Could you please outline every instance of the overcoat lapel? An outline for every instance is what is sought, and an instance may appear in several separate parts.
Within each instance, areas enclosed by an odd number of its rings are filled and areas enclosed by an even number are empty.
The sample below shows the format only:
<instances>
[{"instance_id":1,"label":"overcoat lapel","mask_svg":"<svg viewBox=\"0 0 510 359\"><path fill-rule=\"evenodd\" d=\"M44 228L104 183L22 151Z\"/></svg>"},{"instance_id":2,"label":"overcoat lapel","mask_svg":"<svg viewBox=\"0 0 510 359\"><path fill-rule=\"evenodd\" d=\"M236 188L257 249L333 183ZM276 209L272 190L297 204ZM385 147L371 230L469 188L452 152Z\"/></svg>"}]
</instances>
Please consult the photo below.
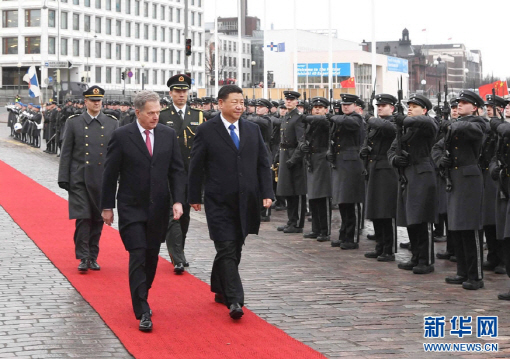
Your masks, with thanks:
<instances>
[{"instance_id":1,"label":"overcoat lapel","mask_svg":"<svg viewBox=\"0 0 510 359\"><path fill-rule=\"evenodd\" d=\"M217 115L214 119L210 120L214 122L215 126L215 130L219 133L220 137L222 137L230 147L232 149L237 152L238 152L238 150L235 145L233 141L225 127L224 128L223 123L220 117L220 115Z\"/></svg>"},{"instance_id":2,"label":"overcoat lapel","mask_svg":"<svg viewBox=\"0 0 510 359\"><path fill-rule=\"evenodd\" d=\"M150 161L151 157L144 141L143 140L141 133L139 131L138 126L136 121L133 122L133 123L128 126L131 126L129 130L131 139L138 148ZM158 142L157 140L156 143Z\"/></svg>"}]
</instances>

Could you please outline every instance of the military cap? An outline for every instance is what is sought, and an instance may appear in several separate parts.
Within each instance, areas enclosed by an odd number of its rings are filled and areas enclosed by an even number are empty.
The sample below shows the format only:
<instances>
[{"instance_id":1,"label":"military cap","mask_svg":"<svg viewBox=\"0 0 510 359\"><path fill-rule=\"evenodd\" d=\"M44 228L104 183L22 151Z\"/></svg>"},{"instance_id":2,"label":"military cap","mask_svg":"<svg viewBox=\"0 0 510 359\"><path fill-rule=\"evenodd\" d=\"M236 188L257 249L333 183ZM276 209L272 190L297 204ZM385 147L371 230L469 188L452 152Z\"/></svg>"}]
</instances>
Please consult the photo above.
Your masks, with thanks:
<instances>
[{"instance_id":1,"label":"military cap","mask_svg":"<svg viewBox=\"0 0 510 359\"><path fill-rule=\"evenodd\" d=\"M286 108L286 106L283 100L280 100L279 102L279 106L277 107L282 108Z\"/></svg>"},{"instance_id":2,"label":"military cap","mask_svg":"<svg viewBox=\"0 0 510 359\"><path fill-rule=\"evenodd\" d=\"M284 91L283 93L285 98L293 100L293 99L297 99L302 95L298 92L294 91Z\"/></svg>"},{"instance_id":3,"label":"military cap","mask_svg":"<svg viewBox=\"0 0 510 359\"><path fill-rule=\"evenodd\" d=\"M84 104L84 100L83 99L79 99L81 100L78 100L79 105L80 104Z\"/></svg>"},{"instance_id":4,"label":"military cap","mask_svg":"<svg viewBox=\"0 0 510 359\"><path fill-rule=\"evenodd\" d=\"M123 101L119 104L122 106L130 106L130 102L126 100Z\"/></svg>"},{"instance_id":5,"label":"military cap","mask_svg":"<svg viewBox=\"0 0 510 359\"><path fill-rule=\"evenodd\" d=\"M273 100L271 101L270 101L273 107L278 107L279 105L278 101Z\"/></svg>"},{"instance_id":6,"label":"military cap","mask_svg":"<svg viewBox=\"0 0 510 359\"><path fill-rule=\"evenodd\" d=\"M213 98L211 97L203 97L202 99L202 103L204 104L208 104L213 102Z\"/></svg>"},{"instance_id":7,"label":"military cap","mask_svg":"<svg viewBox=\"0 0 510 359\"><path fill-rule=\"evenodd\" d=\"M409 99L407 102L408 104L413 103L423 108L427 109L428 112L432 108L432 104L430 100L424 96L419 94L411 94Z\"/></svg>"},{"instance_id":8,"label":"military cap","mask_svg":"<svg viewBox=\"0 0 510 359\"><path fill-rule=\"evenodd\" d=\"M502 107L502 108L506 107L507 102L504 98L497 96L493 96L492 94L488 94L487 96L486 94L487 104L493 106L494 104L498 107Z\"/></svg>"},{"instance_id":9,"label":"military cap","mask_svg":"<svg viewBox=\"0 0 510 359\"><path fill-rule=\"evenodd\" d=\"M304 106L302 107L306 106L305 101L301 99L299 99L297 105L298 106Z\"/></svg>"},{"instance_id":10,"label":"military cap","mask_svg":"<svg viewBox=\"0 0 510 359\"><path fill-rule=\"evenodd\" d=\"M379 94L375 96L376 101L376 105L385 104L389 104L393 106L395 106L398 100L393 95L389 94L386 94L382 93L384 94Z\"/></svg>"},{"instance_id":11,"label":"military cap","mask_svg":"<svg viewBox=\"0 0 510 359\"><path fill-rule=\"evenodd\" d=\"M170 89L185 90L190 89L191 83L191 78L188 76L184 74L177 74L168 79L167 84L167 85Z\"/></svg>"},{"instance_id":12,"label":"military cap","mask_svg":"<svg viewBox=\"0 0 510 359\"><path fill-rule=\"evenodd\" d=\"M83 96L87 99L94 100L101 100L104 98L105 90L100 87L96 85L94 85L83 92Z\"/></svg>"},{"instance_id":13,"label":"military cap","mask_svg":"<svg viewBox=\"0 0 510 359\"><path fill-rule=\"evenodd\" d=\"M482 107L484 106L484 102L482 98L479 95L472 91L468 90L462 90L459 94L457 98L458 101L465 101L470 103L477 107Z\"/></svg>"},{"instance_id":14,"label":"military cap","mask_svg":"<svg viewBox=\"0 0 510 359\"><path fill-rule=\"evenodd\" d=\"M256 106L263 106L268 108L269 109L272 107L272 103L266 99L261 98L256 101Z\"/></svg>"},{"instance_id":15,"label":"military cap","mask_svg":"<svg viewBox=\"0 0 510 359\"><path fill-rule=\"evenodd\" d=\"M320 106L327 107L331 104L330 103L326 98L322 97L315 97L311 99L311 105L314 106Z\"/></svg>"},{"instance_id":16,"label":"military cap","mask_svg":"<svg viewBox=\"0 0 510 359\"><path fill-rule=\"evenodd\" d=\"M450 107L452 108L456 107L454 108L458 107L458 100L455 98L454 98L450 100Z\"/></svg>"},{"instance_id":17,"label":"military cap","mask_svg":"<svg viewBox=\"0 0 510 359\"><path fill-rule=\"evenodd\" d=\"M365 106L365 102L360 98L358 98L355 102L357 106L358 106L362 108L366 107Z\"/></svg>"},{"instance_id":18,"label":"military cap","mask_svg":"<svg viewBox=\"0 0 510 359\"><path fill-rule=\"evenodd\" d=\"M248 99L247 103L245 104L248 106L256 106L256 102L258 102L254 99Z\"/></svg>"},{"instance_id":19,"label":"military cap","mask_svg":"<svg viewBox=\"0 0 510 359\"><path fill-rule=\"evenodd\" d=\"M333 108L341 108L341 101L337 100L334 100L333 103Z\"/></svg>"},{"instance_id":20,"label":"military cap","mask_svg":"<svg viewBox=\"0 0 510 359\"><path fill-rule=\"evenodd\" d=\"M351 104L356 102L359 98L357 95L347 94L341 94L341 104Z\"/></svg>"}]
</instances>

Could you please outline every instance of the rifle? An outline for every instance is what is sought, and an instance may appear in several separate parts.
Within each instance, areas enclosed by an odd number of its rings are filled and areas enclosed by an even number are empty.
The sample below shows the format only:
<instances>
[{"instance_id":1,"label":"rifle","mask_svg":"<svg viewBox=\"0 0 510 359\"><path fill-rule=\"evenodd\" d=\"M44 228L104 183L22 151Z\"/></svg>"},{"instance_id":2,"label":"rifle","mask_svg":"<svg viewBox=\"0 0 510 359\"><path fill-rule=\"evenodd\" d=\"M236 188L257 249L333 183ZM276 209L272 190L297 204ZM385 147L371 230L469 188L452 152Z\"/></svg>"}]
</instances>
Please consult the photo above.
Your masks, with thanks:
<instances>
[{"instance_id":1,"label":"rifle","mask_svg":"<svg viewBox=\"0 0 510 359\"><path fill-rule=\"evenodd\" d=\"M451 143L452 134L451 133L451 128L449 128L445 136L444 141L444 157L449 158L450 158L450 154L449 150ZM446 192L451 192L453 186L451 178L450 169L451 168L444 168L444 175L446 182Z\"/></svg>"},{"instance_id":2,"label":"rifle","mask_svg":"<svg viewBox=\"0 0 510 359\"><path fill-rule=\"evenodd\" d=\"M437 96L437 112L439 112L435 115L438 117L440 117L442 116L438 114L441 112L441 105L440 107L441 101L441 81L439 81L438 89L439 89Z\"/></svg>"},{"instance_id":3,"label":"rifle","mask_svg":"<svg viewBox=\"0 0 510 359\"><path fill-rule=\"evenodd\" d=\"M500 171L498 176L499 190L499 198L502 199L508 200L509 194L507 189L504 183L505 173L507 172L508 164L505 160L503 155L505 147L504 141L502 136L498 136L498 140L496 152L496 157L499 168L500 166ZM499 114L503 122L505 121L504 117L498 110L496 104L495 90L493 87L492 91L493 101L493 117L497 117Z\"/></svg>"},{"instance_id":4,"label":"rifle","mask_svg":"<svg viewBox=\"0 0 510 359\"><path fill-rule=\"evenodd\" d=\"M448 85L446 84L445 83L444 88L445 95L442 113L443 120L447 121L449 120L449 116L451 112L450 104L449 103L447 98L448 90Z\"/></svg>"},{"instance_id":5,"label":"rifle","mask_svg":"<svg viewBox=\"0 0 510 359\"><path fill-rule=\"evenodd\" d=\"M403 129L402 124L398 123L397 128L396 138L397 142L396 153L398 156L407 155L402 149L402 137ZM404 110L401 102L402 102L403 93L402 86L402 75L399 83L398 84L398 94L397 111L398 115L404 115ZM405 189L408 182L407 177L406 179L404 168L398 167L399 176L399 180L402 190Z\"/></svg>"},{"instance_id":6,"label":"rifle","mask_svg":"<svg viewBox=\"0 0 510 359\"><path fill-rule=\"evenodd\" d=\"M328 145L328 152L332 154L334 157L334 142L333 137L335 133L336 129L336 125L332 120L330 123L329 129L329 133L328 140L329 138ZM330 114L334 116L333 101L333 89L330 89ZM333 163L331 163L331 167L332 169L336 169L336 167L333 160Z\"/></svg>"},{"instance_id":7,"label":"rifle","mask_svg":"<svg viewBox=\"0 0 510 359\"><path fill-rule=\"evenodd\" d=\"M375 98L376 80L375 78L374 83L373 90L371 94L370 101L368 105L368 112L369 116L374 116L375 109L373 105L373 102ZM369 177L369 173L368 170L369 160L368 155L367 157L363 159L363 164L364 168L361 174L365 177L365 181L368 181ZM370 132L370 126L367 125L366 132L363 145L364 148L368 148L370 153L371 152L372 148L368 146L368 136Z\"/></svg>"}]
</instances>

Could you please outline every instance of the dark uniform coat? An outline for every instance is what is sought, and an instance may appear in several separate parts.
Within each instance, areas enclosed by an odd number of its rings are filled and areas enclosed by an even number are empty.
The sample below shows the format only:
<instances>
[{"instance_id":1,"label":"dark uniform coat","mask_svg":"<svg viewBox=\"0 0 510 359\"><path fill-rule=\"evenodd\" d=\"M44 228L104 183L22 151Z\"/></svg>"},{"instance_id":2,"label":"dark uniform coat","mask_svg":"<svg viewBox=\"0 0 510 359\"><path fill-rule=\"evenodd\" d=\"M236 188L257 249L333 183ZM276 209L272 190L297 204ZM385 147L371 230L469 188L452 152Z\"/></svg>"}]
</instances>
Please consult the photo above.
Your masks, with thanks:
<instances>
[{"instance_id":1,"label":"dark uniform coat","mask_svg":"<svg viewBox=\"0 0 510 359\"><path fill-rule=\"evenodd\" d=\"M408 183L403 189L399 182L397 205L397 225L406 227L410 225L424 223L434 223L437 219L437 181L434 162L431 157L431 149L435 142L438 129L433 119L428 116L417 116L413 117L407 117L404 121L404 128L406 132L402 139L402 150L408 153L409 166L403 168L403 173L407 179ZM388 152L388 160L392 165L396 154L397 142L395 138Z\"/></svg>"},{"instance_id":2,"label":"dark uniform coat","mask_svg":"<svg viewBox=\"0 0 510 359\"><path fill-rule=\"evenodd\" d=\"M307 188L306 183L306 169L303 162L303 153L297 149L298 141L304 136L304 125L302 121L302 114L295 108L283 117L280 129L280 134L281 138L279 156L279 164L277 191L277 196L287 196L306 195ZM289 160L294 164L291 169L286 162Z\"/></svg>"},{"instance_id":3,"label":"dark uniform coat","mask_svg":"<svg viewBox=\"0 0 510 359\"><path fill-rule=\"evenodd\" d=\"M62 147L59 167L58 182L66 182L70 184L69 197L69 219L101 219L100 200L101 183L108 142L113 132L118 126L118 121L100 112L96 120L92 119L89 114L86 112L80 115L70 117L67 121L64 141Z\"/></svg>"},{"instance_id":4,"label":"dark uniform coat","mask_svg":"<svg viewBox=\"0 0 510 359\"><path fill-rule=\"evenodd\" d=\"M32 131L31 135L35 137L39 136L41 131L38 127L37 125L40 125L42 121L42 114L39 112L34 112L33 115L32 119L33 123L32 127Z\"/></svg>"},{"instance_id":5,"label":"dark uniform coat","mask_svg":"<svg viewBox=\"0 0 510 359\"><path fill-rule=\"evenodd\" d=\"M136 115L134 111L135 110L130 109L126 110L128 111L120 112L119 123L119 127L124 126L133 122L136 121Z\"/></svg>"},{"instance_id":6,"label":"dark uniform coat","mask_svg":"<svg viewBox=\"0 0 510 359\"><path fill-rule=\"evenodd\" d=\"M363 164L359 156L360 145L363 138L364 128L363 118L358 113L353 113L349 115L332 116L332 119L334 123L335 131L333 139L334 143L333 148L335 155L334 169L332 169L332 181L333 185L332 204L353 203L363 203L365 199L365 186L363 172Z\"/></svg>"},{"instance_id":7,"label":"dark uniform coat","mask_svg":"<svg viewBox=\"0 0 510 359\"><path fill-rule=\"evenodd\" d=\"M258 126L243 119L238 120L240 142L238 150L220 118L220 115L201 124L197 129L192 151L188 177L189 185L189 203L194 204L201 203L202 197L202 186L204 186L204 203L210 238L214 241L226 241L243 240L249 234L258 234L260 223L260 205L263 199L268 198L274 199L267 150Z\"/></svg>"},{"instance_id":8,"label":"dark uniform coat","mask_svg":"<svg viewBox=\"0 0 510 359\"><path fill-rule=\"evenodd\" d=\"M508 168L503 170L501 178L497 180L496 207L496 238L500 240L510 237L510 212L508 204L510 202L501 195L501 189L506 189L507 193L510 188L510 171ZM510 123L505 122L497 127L497 132L500 137L500 141L503 141L501 148L502 150L500 154L505 164L510 164ZM490 164L490 172L496 171L498 166L497 156L494 156Z\"/></svg>"},{"instance_id":9,"label":"dark uniform coat","mask_svg":"<svg viewBox=\"0 0 510 359\"><path fill-rule=\"evenodd\" d=\"M497 134L492 132L488 123L487 122L486 135L482 148L480 159L480 166L482 171L484 184L482 211L482 224L483 226L496 224L496 201L498 190L498 184L491 177L489 167L490 167L490 163L495 153L497 142ZM499 121L499 118L494 120Z\"/></svg>"},{"instance_id":10,"label":"dark uniform coat","mask_svg":"<svg viewBox=\"0 0 510 359\"><path fill-rule=\"evenodd\" d=\"M483 142L486 125L485 120L478 116L464 116L451 125L449 132L445 137L433 146L432 156L438 167L445 150L449 150L454 165L450 169L450 175L452 182L452 191L447 193L447 201L448 229L453 231L466 230L480 230L482 226L483 177L479 164L479 158ZM451 135L451 142L449 148L445 148L445 142Z\"/></svg>"},{"instance_id":11,"label":"dark uniform coat","mask_svg":"<svg viewBox=\"0 0 510 359\"><path fill-rule=\"evenodd\" d=\"M201 110L194 109L189 106L186 106L184 117L184 121L182 118L177 112L176 108L172 104L169 107L161 111L159 119L159 123L166 125L175 130L180 149L185 170L187 172L189 167L191 150L192 148L195 135L197 128L204 120L203 114Z\"/></svg>"},{"instance_id":12,"label":"dark uniform coat","mask_svg":"<svg viewBox=\"0 0 510 359\"><path fill-rule=\"evenodd\" d=\"M387 153L396 135L396 126L393 121L393 116L385 118L371 118L367 121L368 127L368 146L372 148L369 158L368 168L369 178L366 187L366 219L373 219L396 218L398 181L398 176L396 172L390 164L387 157Z\"/></svg>"}]
</instances>

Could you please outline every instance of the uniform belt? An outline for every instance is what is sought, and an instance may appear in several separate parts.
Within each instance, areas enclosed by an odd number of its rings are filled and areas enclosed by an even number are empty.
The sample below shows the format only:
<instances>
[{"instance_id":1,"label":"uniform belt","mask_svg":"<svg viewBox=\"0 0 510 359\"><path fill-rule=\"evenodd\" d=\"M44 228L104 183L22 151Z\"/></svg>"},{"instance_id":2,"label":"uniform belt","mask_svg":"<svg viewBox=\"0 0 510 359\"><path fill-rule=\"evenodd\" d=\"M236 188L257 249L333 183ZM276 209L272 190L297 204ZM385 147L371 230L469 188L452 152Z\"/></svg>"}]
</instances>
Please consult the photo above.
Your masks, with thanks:
<instances>
[{"instance_id":1,"label":"uniform belt","mask_svg":"<svg viewBox=\"0 0 510 359\"><path fill-rule=\"evenodd\" d=\"M280 148L285 149L295 149L297 147L297 143L295 144L286 144L282 143L280 146Z\"/></svg>"}]
</instances>

